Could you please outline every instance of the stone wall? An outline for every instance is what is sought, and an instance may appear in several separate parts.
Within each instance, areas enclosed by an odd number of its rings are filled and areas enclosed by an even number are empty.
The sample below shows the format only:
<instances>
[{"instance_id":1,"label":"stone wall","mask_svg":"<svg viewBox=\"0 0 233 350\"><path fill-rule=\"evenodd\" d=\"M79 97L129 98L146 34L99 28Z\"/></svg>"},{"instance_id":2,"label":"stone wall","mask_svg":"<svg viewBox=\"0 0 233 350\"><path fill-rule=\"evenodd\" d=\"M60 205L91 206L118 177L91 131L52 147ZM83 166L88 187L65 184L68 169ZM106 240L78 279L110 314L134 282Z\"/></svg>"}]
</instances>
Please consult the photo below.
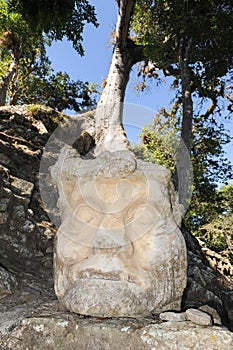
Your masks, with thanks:
<instances>
[{"instance_id":1,"label":"stone wall","mask_svg":"<svg viewBox=\"0 0 233 350\"><path fill-rule=\"evenodd\" d=\"M47 129L42 120L50 117L42 113L36 118L30 113L29 108L25 106L19 107L0 107L0 114L1 121L0 130L0 248L0 264L7 269L17 272L27 272L39 277L40 276L48 277L52 272L53 237L56 229L49 219L44 209L39 193L39 186L38 177L40 160L44 145L48 138L50 133L56 126L47 122Z\"/></svg>"}]
</instances>

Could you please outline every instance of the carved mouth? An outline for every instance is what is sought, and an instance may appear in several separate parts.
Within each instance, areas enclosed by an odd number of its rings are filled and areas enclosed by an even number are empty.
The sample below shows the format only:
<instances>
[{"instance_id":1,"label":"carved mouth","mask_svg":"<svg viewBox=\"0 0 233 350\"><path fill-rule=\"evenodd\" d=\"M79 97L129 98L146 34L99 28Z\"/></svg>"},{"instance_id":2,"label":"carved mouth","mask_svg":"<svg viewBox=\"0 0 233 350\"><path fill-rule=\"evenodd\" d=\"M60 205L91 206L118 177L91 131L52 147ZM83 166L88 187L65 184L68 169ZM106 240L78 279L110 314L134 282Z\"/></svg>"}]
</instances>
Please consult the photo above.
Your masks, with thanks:
<instances>
[{"instance_id":1,"label":"carved mouth","mask_svg":"<svg viewBox=\"0 0 233 350\"><path fill-rule=\"evenodd\" d=\"M127 274L125 272L117 271L109 273L105 273L101 271L85 270L79 272L78 276L80 279L97 280L104 280L116 282L122 282L135 283L135 281Z\"/></svg>"}]
</instances>

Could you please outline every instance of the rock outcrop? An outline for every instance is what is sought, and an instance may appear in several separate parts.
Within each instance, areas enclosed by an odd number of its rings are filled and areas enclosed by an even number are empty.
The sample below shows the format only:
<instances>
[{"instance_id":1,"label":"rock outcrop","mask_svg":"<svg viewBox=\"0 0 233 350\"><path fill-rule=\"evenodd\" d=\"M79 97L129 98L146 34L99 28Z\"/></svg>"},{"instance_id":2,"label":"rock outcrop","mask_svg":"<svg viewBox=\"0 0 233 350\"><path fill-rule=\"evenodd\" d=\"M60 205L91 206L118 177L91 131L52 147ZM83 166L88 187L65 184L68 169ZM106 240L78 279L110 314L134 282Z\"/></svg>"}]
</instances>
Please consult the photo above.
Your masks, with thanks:
<instances>
[{"instance_id":1,"label":"rock outcrop","mask_svg":"<svg viewBox=\"0 0 233 350\"><path fill-rule=\"evenodd\" d=\"M8 270L33 274L38 277L50 278L52 271L53 237L56 230L53 224L51 223L45 210L39 194L39 181L38 177L41 155L45 144L48 139L50 134L56 127L59 124L54 122L48 117L49 111L51 117L52 111L40 108L38 115L31 112L29 106L22 106L20 107L0 107L0 114L1 121L0 128L0 248L0 264Z\"/></svg>"},{"instance_id":2,"label":"rock outcrop","mask_svg":"<svg viewBox=\"0 0 233 350\"><path fill-rule=\"evenodd\" d=\"M13 274L8 271L2 267L0 265L0 299L3 298L9 294L15 289L17 285L17 281Z\"/></svg>"},{"instance_id":3,"label":"rock outcrop","mask_svg":"<svg viewBox=\"0 0 233 350\"><path fill-rule=\"evenodd\" d=\"M0 339L1 350L53 350L57 349L72 350L84 350L88 349L92 350L127 350L131 349L136 350L152 350L156 349L169 350L179 350L183 349L188 350L232 350L233 344L233 333L229 332L225 327L215 326L202 326L187 320L175 321L162 321L158 318L150 319L146 318L136 319L125 318L109 319L90 317L85 317L75 314L66 312L59 307L56 302L50 302L37 309L32 317L23 319L21 323L10 332L10 336L3 333Z\"/></svg>"},{"instance_id":4,"label":"rock outcrop","mask_svg":"<svg viewBox=\"0 0 233 350\"><path fill-rule=\"evenodd\" d=\"M198 308L203 305L208 305L216 309L220 315L223 323L227 325L233 332L233 280L224 277L219 271L215 270L211 267L207 258L202 250L200 245L196 238L192 235L183 226L182 231L186 241L188 256L188 279L187 286L184 293L182 303L182 309L194 308Z\"/></svg>"}]
</instances>

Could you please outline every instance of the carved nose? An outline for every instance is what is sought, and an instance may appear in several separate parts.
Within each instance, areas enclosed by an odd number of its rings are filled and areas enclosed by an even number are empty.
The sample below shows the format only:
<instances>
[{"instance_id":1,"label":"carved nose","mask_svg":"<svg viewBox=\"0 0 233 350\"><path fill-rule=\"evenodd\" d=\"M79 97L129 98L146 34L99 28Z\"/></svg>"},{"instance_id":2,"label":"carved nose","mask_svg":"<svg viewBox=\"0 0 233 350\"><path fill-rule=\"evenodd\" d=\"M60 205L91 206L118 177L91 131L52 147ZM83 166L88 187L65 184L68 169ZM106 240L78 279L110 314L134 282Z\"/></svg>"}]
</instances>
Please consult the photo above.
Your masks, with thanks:
<instances>
[{"instance_id":1,"label":"carved nose","mask_svg":"<svg viewBox=\"0 0 233 350\"><path fill-rule=\"evenodd\" d=\"M125 226L123 220L121 219L116 218L111 215L109 215L104 218L101 223L100 227L97 229L96 236L93 242L93 248L100 249L115 248L119 248L126 245L131 242L127 239L125 235Z\"/></svg>"}]
</instances>

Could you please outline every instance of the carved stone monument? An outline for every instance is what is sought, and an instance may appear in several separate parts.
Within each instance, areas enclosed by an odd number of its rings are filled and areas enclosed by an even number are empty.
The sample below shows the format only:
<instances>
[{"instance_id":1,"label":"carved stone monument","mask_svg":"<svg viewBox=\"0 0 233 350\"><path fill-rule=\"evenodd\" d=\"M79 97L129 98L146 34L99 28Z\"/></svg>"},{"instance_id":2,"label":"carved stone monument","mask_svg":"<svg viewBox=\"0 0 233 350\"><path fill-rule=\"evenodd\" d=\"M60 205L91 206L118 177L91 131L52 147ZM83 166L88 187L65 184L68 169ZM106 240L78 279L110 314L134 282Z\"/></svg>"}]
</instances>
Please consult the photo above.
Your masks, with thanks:
<instances>
[{"instance_id":1,"label":"carved stone monument","mask_svg":"<svg viewBox=\"0 0 233 350\"><path fill-rule=\"evenodd\" d=\"M57 183L60 197L58 203L61 210L62 222L57 234L55 252L55 291L58 298L70 311L87 315L110 317L135 317L148 315L166 310L179 310L183 291L186 285L186 248L184 240L179 228L180 222L180 210L171 181L171 175L168 170L161 166L135 159L134 155L129 151L104 152L95 159L82 159L72 147L66 146L61 151L57 162L52 169L52 175Z\"/></svg>"}]
</instances>

